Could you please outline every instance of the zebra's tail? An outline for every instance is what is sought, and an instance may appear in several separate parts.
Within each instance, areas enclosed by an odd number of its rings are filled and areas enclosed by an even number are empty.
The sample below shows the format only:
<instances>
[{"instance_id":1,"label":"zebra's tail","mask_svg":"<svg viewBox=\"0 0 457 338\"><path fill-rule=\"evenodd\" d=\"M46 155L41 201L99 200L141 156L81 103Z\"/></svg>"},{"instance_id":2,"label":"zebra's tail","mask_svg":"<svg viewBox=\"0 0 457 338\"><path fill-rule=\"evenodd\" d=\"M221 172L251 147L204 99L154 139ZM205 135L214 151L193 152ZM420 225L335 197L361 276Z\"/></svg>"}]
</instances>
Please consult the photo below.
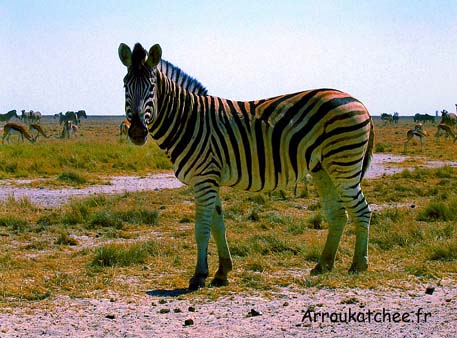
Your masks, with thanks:
<instances>
[{"instance_id":1,"label":"zebra's tail","mask_svg":"<svg viewBox=\"0 0 457 338\"><path fill-rule=\"evenodd\" d=\"M374 137L373 121L370 118L370 132L369 136L367 149L363 160L362 168L362 172L361 179L364 177L370 165L372 158L373 153Z\"/></svg>"}]
</instances>

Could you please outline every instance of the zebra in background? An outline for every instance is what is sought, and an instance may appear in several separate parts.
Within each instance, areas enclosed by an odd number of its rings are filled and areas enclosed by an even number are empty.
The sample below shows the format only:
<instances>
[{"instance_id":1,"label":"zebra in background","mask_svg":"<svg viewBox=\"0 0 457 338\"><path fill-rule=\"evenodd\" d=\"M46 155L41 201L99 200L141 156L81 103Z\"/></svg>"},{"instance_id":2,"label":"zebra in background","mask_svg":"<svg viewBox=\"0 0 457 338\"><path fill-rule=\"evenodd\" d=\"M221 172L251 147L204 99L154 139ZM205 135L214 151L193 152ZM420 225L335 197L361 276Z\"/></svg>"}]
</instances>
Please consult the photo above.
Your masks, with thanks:
<instances>
[{"instance_id":1,"label":"zebra in background","mask_svg":"<svg viewBox=\"0 0 457 338\"><path fill-rule=\"evenodd\" d=\"M392 119L393 123L397 124L399 120L399 114L398 112L394 112L393 117L392 115Z\"/></svg>"},{"instance_id":2,"label":"zebra in background","mask_svg":"<svg viewBox=\"0 0 457 338\"><path fill-rule=\"evenodd\" d=\"M17 119L19 119L19 117L16 110L11 110L4 114L0 114L0 122L9 122L10 119L14 117Z\"/></svg>"},{"instance_id":3,"label":"zebra in background","mask_svg":"<svg viewBox=\"0 0 457 338\"><path fill-rule=\"evenodd\" d=\"M392 114L384 113L382 113L381 116L381 121L382 119L385 123L386 125L387 123L391 124L393 120L393 118Z\"/></svg>"},{"instance_id":4,"label":"zebra in background","mask_svg":"<svg viewBox=\"0 0 457 338\"><path fill-rule=\"evenodd\" d=\"M211 231L217 244L219 259L219 267L211 284L217 286L228 284L227 274L232 270L232 261L226 238L226 233L219 190L220 186L229 186L249 191L270 191L287 187L304 178L309 171L321 197L324 212L329 223L329 231L326 243L319 261L310 273L317 274L332 270L336 253L347 219L347 211L356 225L356 243L350 273L365 271L368 266L368 236L371 212L360 185L371 159L373 144L373 125L371 117L362 103L345 93L329 89L318 89L249 102L237 102L213 96L204 96L189 92L172 81L158 68L162 53L159 45L152 46L148 54L140 44L136 44L133 51L125 44L121 44L118 49L120 60L127 68L127 74L124 79L126 116L131 123L128 134L133 144L145 145L149 134L155 139L172 161L177 178L194 188L196 203L195 237L197 244L197 262L195 272L189 283L189 290L195 290L204 286L208 273L207 254L209 237Z\"/></svg>"},{"instance_id":5,"label":"zebra in background","mask_svg":"<svg viewBox=\"0 0 457 338\"><path fill-rule=\"evenodd\" d=\"M453 113L450 113L446 110L442 110L441 113L442 114L441 117L440 124L444 124L448 125L452 127L456 125L457 125L457 115Z\"/></svg>"}]
</instances>

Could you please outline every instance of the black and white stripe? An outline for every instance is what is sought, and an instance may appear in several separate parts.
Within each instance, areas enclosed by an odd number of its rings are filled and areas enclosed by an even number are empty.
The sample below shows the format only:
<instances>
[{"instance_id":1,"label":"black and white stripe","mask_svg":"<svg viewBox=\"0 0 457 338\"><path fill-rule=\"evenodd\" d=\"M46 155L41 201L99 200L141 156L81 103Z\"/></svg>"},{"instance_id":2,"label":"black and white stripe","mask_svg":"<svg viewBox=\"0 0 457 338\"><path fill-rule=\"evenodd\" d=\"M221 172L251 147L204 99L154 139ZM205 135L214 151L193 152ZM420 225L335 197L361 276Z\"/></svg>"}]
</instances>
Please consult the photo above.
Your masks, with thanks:
<instances>
[{"instance_id":1,"label":"black and white stripe","mask_svg":"<svg viewBox=\"0 0 457 338\"><path fill-rule=\"evenodd\" d=\"M127 117L138 130L145 129L173 161L175 174L181 181L194 187L196 200L196 219L195 234L198 246L197 267L189 287L195 289L204 285L208 273L207 260L207 249L210 231L214 234L218 248L220 263L212 285L223 285L227 284L227 274L231 269L231 259L226 240L218 187L227 186L250 191L269 191L292 186L310 172L321 197L324 211L330 226L326 244L319 263L311 273L320 273L332 269L341 234L347 221L346 210L356 224L356 245L351 273L366 270L368 263L367 259L368 231L371 213L361 189L360 182L369 165L373 143L373 125L370 115L362 103L344 92L331 89L319 89L278 96L270 99L245 102L227 100L215 96L199 95L188 91L160 70L161 48L157 45L150 48L148 55L138 43L131 54L129 47L122 44L119 49L120 60L129 68L125 80ZM136 144L144 144L144 134L138 131ZM136 102L147 102L141 107L135 107Z\"/></svg>"}]
</instances>

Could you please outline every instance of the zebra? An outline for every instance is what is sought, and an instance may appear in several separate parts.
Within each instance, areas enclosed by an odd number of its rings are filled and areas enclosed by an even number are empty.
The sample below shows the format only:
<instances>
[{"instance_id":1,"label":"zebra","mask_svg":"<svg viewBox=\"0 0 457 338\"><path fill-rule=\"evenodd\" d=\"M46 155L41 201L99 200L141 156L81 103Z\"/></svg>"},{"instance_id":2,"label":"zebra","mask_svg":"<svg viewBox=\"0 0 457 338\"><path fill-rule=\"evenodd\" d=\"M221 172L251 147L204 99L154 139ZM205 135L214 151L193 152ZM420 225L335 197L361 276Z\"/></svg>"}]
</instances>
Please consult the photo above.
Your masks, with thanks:
<instances>
[{"instance_id":1,"label":"zebra","mask_svg":"<svg viewBox=\"0 0 457 338\"><path fill-rule=\"evenodd\" d=\"M393 118L392 114L384 113L382 113L381 116L381 121L382 119L385 123L386 124L387 122L391 124L393 120Z\"/></svg>"},{"instance_id":2,"label":"zebra","mask_svg":"<svg viewBox=\"0 0 457 338\"><path fill-rule=\"evenodd\" d=\"M29 110L31 111L27 112L24 110L22 110L22 113L21 118L24 123L29 124L35 123L36 124L40 123L42 116L41 112L37 111Z\"/></svg>"},{"instance_id":3,"label":"zebra","mask_svg":"<svg viewBox=\"0 0 457 338\"><path fill-rule=\"evenodd\" d=\"M61 134L61 136L57 138L64 139L69 139L71 135L76 135L77 131L78 131L78 127L73 121L69 120L65 121Z\"/></svg>"},{"instance_id":4,"label":"zebra","mask_svg":"<svg viewBox=\"0 0 457 338\"><path fill-rule=\"evenodd\" d=\"M81 118L82 117L86 119L87 119L87 116L85 110L80 110L76 112L77 119L80 120Z\"/></svg>"},{"instance_id":5,"label":"zebra","mask_svg":"<svg viewBox=\"0 0 457 338\"><path fill-rule=\"evenodd\" d=\"M423 140L428 134L423 128L423 124L421 123L417 123L414 128L407 131L407 140L404 144L404 152L406 152L407 148L407 146L412 139L418 138L420 141L420 146L421 152L423 149Z\"/></svg>"},{"instance_id":6,"label":"zebra","mask_svg":"<svg viewBox=\"0 0 457 338\"><path fill-rule=\"evenodd\" d=\"M457 123L457 115L453 113L450 113L446 110L442 110L441 112L442 116L441 117L440 124L446 124L452 127L456 125Z\"/></svg>"},{"instance_id":7,"label":"zebra","mask_svg":"<svg viewBox=\"0 0 457 338\"><path fill-rule=\"evenodd\" d=\"M356 243L350 273L362 272L368 269L368 236L371 212L361 188L361 181L371 161L374 138L373 121L364 105L346 93L331 89L318 89L278 96L273 98L246 102L233 101L213 96L190 93L167 77L158 67L162 54L161 47L157 44L151 47L148 53L138 42L132 50L122 42L118 49L119 57L123 65L127 67L127 74L124 78L126 117L131 123L128 134L132 144L144 146L150 134L171 160L176 177L184 183L193 187L196 203L195 237L197 244L197 261L195 271L189 282L189 291L204 287L208 273L207 252L210 233L214 235L219 255L219 266L210 285L219 286L228 285L228 274L232 269L232 261L227 242L219 187L229 186L243 190L259 192L267 192L287 187L302 179L309 171L320 195L325 215L330 225L327 240L319 261L311 271L312 276L332 270L336 253L347 218L347 211L356 225Z\"/></svg>"},{"instance_id":8,"label":"zebra","mask_svg":"<svg viewBox=\"0 0 457 338\"><path fill-rule=\"evenodd\" d=\"M416 123L422 122L426 123L428 121L434 123L435 123L435 117L431 115L427 114L422 114L416 113L413 118Z\"/></svg>"},{"instance_id":9,"label":"zebra","mask_svg":"<svg viewBox=\"0 0 457 338\"><path fill-rule=\"evenodd\" d=\"M59 113L59 125L65 124L66 122L70 121L77 125L78 125L78 118L75 112L71 111L67 111L64 115L61 111L61 113Z\"/></svg>"},{"instance_id":10,"label":"zebra","mask_svg":"<svg viewBox=\"0 0 457 338\"><path fill-rule=\"evenodd\" d=\"M15 118L19 119L19 117L16 110L11 110L4 114L0 114L0 122L8 122L11 118L15 117Z\"/></svg>"},{"instance_id":11,"label":"zebra","mask_svg":"<svg viewBox=\"0 0 457 338\"><path fill-rule=\"evenodd\" d=\"M398 112L394 112L393 117L392 115L392 119L393 123L397 124L399 120L399 114Z\"/></svg>"},{"instance_id":12,"label":"zebra","mask_svg":"<svg viewBox=\"0 0 457 338\"><path fill-rule=\"evenodd\" d=\"M2 140L2 145L6 139L7 140L9 144L9 141L11 134L15 133L19 135L22 142L24 141L24 137L32 143L36 142L36 137L32 137L28 131L27 131L26 127L20 124L8 122L8 123L4 125L3 130L4 130Z\"/></svg>"}]
</instances>

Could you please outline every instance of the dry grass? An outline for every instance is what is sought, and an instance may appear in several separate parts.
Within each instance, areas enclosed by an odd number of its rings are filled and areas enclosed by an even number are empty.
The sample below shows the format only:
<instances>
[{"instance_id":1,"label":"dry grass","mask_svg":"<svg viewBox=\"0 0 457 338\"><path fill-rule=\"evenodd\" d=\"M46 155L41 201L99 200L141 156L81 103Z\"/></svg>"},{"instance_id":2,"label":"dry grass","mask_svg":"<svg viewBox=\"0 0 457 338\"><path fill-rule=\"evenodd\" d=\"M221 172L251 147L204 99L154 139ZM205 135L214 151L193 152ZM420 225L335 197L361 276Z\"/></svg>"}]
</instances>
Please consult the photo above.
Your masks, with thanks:
<instances>
[{"instance_id":1,"label":"dry grass","mask_svg":"<svg viewBox=\"0 0 457 338\"><path fill-rule=\"evenodd\" d=\"M217 289L204 289L197 293L213 297L241 291L264 292L283 286L301 289L312 286L327 287L360 287L364 288L399 287L442 278L455 279L457 271L457 232L455 228L457 193L457 172L448 166L440 169L424 169L408 170L390 177L364 181L365 194L370 203L389 205L393 203L403 207L385 208L374 214L370 237L370 271L356 276L348 275L347 270L351 262L355 237L352 224L347 226L337 258L335 271L321 276L310 277L309 272L318 258L327 234L327 224L320 214L318 198L311 183L299 186L298 198L291 192L277 192L271 196L221 189L229 242L234 260L234 269L230 277L230 286ZM131 193L112 196L95 196L79 201L73 201L57 210L47 210L36 207L26 199L17 201L12 198L0 204L0 299L2 303L13 301L37 300L63 294L75 297L96 297L106 295L108 291L123 295L134 295L149 290L165 290L185 288L194 270L196 246L193 233L194 208L192 190L187 188L159 192ZM394 153L402 153L401 135L407 126L402 122L397 126L378 126L377 142L389 145ZM429 140L426 150L421 155L436 159L457 160L453 144L434 144L434 140ZM214 273L217 267L217 251L212 240L209 249L210 272ZM119 146L118 139L115 135L112 147ZM66 170L78 170L70 166Z\"/></svg>"}]
</instances>

